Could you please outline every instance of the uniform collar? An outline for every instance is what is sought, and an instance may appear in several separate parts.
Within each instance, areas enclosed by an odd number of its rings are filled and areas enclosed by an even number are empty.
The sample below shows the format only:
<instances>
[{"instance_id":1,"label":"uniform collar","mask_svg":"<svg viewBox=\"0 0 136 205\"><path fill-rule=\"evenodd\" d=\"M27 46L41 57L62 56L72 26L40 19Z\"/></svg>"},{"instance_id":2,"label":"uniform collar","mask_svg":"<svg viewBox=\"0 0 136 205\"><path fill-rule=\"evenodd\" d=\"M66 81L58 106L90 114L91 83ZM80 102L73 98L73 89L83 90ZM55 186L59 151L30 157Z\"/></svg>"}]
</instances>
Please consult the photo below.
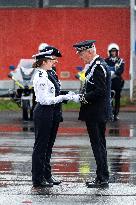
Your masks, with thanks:
<instances>
[{"instance_id":1,"label":"uniform collar","mask_svg":"<svg viewBox=\"0 0 136 205\"><path fill-rule=\"evenodd\" d=\"M118 57L111 57L110 59L114 62L118 60Z\"/></svg>"},{"instance_id":2,"label":"uniform collar","mask_svg":"<svg viewBox=\"0 0 136 205\"><path fill-rule=\"evenodd\" d=\"M100 56L98 55L96 55L89 64L91 66L95 60Z\"/></svg>"}]
</instances>

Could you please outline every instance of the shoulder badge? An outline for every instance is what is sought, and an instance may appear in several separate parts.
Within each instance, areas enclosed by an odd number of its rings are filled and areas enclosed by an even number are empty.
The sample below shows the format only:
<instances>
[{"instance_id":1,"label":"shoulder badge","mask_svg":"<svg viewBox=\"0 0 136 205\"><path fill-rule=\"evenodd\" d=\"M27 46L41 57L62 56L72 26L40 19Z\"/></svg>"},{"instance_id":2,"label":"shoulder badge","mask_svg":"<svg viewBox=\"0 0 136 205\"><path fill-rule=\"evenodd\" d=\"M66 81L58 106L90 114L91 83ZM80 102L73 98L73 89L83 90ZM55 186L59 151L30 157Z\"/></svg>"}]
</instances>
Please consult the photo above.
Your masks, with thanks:
<instances>
[{"instance_id":1,"label":"shoulder badge","mask_svg":"<svg viewBox=\"0 0 136 205\"><path fill-rule=\"evenodd\" d=\"M39 77L42 77L43 72L41 71L39 71Z\"/></svg>"},{"instance_id":2,"label":"shoulder badge","mask_svg":"<svg viewBox=\"0 0 136 205\"><path fill-rule=\"evenodd\" d=\"M96 62L97 65L100 65L101 63L98 59Z\"/></svg>"}]
</instances>

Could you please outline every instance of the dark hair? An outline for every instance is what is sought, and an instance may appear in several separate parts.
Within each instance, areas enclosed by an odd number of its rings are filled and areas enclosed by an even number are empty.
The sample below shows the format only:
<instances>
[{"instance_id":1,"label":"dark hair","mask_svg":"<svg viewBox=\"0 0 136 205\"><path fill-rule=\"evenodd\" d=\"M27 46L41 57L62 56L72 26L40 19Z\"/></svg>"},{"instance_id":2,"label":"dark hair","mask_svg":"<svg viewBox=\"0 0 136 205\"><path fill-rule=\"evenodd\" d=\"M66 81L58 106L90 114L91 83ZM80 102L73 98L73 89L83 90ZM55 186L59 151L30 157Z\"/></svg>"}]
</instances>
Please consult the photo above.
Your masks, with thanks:
<instances>
[{"instance_id":1,"label":"dark hair","mask_svg":"<svg viewBox=\"0 0 136 205\"><path fill-rule=\"evenodd\" d=\"M48 59L47 58L43 58L41 59L35 60L37 61L33 63L32 67L34 68L41 67L43 63L43 61L47 62Z\"/></svg>"}]
</instances>

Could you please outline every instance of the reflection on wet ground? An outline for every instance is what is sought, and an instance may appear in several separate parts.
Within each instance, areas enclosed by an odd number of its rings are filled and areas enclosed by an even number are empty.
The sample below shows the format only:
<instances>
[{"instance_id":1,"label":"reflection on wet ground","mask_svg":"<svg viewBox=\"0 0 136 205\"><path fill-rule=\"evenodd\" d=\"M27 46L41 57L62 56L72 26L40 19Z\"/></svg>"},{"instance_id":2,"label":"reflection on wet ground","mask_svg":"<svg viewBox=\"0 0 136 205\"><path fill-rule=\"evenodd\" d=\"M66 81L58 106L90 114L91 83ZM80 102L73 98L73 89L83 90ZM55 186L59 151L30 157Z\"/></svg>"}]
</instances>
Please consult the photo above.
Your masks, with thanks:
<instances>
[{"instance_id":1,"label":"reflection on wet ground","mask_svg":"<svg viewBox=\"0 0 136 205\"><path fill-rule=\"evenodd\" d=\"M119 121L115 122L112 122L108 123L107 127L106 134L108 137L135 137L136 135L136 122L134 119L134 114L132 113L126 113L125 118L124 117L124 113L122 113L122 115ZM13 115L12 117L11 112L8 117L3 116L4 118L4 120L0 120L0 132L34 132L33 122L31 121L22 121L18 113L12 113ZM72 112L70 115L61 125L58 132L60 136L66 135L67 136L82 136L87 135L87 131L85 126L83 122L77 121L78 115L79 114L75 112L74 115ZM3 119L2 117L1 115L1 119ZM73 119L73 121L70 120ZM66 115L68 114L63 114ZM72 113L72 117L71 115Z\"/></svg>"},{"instance_id":2,"label":"reflection on wet ground","mask_svg":"<svg viewBox=\"0 0 136 205\"><path fill-rule=\"evenodd\" d=\"M136 128L136 121L135 114L130 114L129 115L122 114L120 121L113 123L109 123L107 127L107 137L108 157L110 176L110 188L107 190L86 189L85 184L86 179L92 180L95 176L95 169L96 167L93 155L91 150L89 141L84 123L77 121L77 113L73 116L74 120L71 120L71 113L64 113L64 123L60 125L57 139L54 147L52 159L52 172L64 182L59 186L54 186L53 188L44 190L35 190L31 189L31 157L34 140L34 133L33 122L24 122L17 117L15 121L8 118L4 121L0 120L0 194L8 196L10 197L3 198L3 202L0 201L0 205L10 205L10 199L12 199L14 205L23 204L44 204L44 200L48 204L67 204L67 199L64 203L63 197L70 196L71 204L90 204L90 199L92 204L107 204L110 205L123 204L121 196L126 196L125 200L129 202L128 204L134 204L136 203L136 156L136 140L135 136ZM111 203L111 197L116 196L121 198L116 201L113 197ZM101 203L100 196L105 196L104 201ZM127 196L131 196L131 203L127 198ZM39 198L35 199L35 195L39 195ZM78 200L73 197L78 195ZM13 198L18 195L20 197ZM57 197L61 195L61 199ZM54 199L55 203L52 203ZM47 196L51 196L51 198Z\"/></svg>"}]
</instances>

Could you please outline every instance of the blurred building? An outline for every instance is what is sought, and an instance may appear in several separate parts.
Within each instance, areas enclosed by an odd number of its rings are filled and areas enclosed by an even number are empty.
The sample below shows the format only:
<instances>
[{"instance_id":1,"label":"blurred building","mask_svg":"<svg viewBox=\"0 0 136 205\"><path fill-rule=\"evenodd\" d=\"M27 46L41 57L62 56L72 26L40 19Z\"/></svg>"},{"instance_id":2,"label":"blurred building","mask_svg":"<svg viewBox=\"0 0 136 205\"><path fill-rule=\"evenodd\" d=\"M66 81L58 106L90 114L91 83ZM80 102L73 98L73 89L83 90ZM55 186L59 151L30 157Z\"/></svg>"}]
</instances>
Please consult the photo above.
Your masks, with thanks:
<instances>
[{"instance_id":1,"label":"blurred building","mask_svg":"<svg viewBox=\"0 0 136 205\"><path fill-rule=\"evenodd\" d=\"M71 0L18 0L0 0L0 6L3 7L97 7L95 6L99 7L104 6L104 7L115 6L123 7L126 6L130 6L130 0L75 0L77 1Z\"/></svg>"},{"instance_id":2,"label":"blurred building","mask_svg":"<svg viewBox=\"0 0 136 205\"><path fill-rule=\"evenodd\" d=\"M98 53L104 57L107 55L107 47L109 43L114 42L119 43L121 56L126 60L126 68L124 73L125 85L124 89L128 90L130 87L130 73L131 37L131 26L130 22L131 16L131 1L133 1L136 5L136 0L76 0L18 0L0 0L0 29L1 27L0 39L0 90L4 89L8 89L12 87L12 83L8 78L9 68L13 65L16 67L21 58L29 58L37 51L38 45L42 42L46 42L59 48L62 52L63 57L57 67L57 71L62 82L63 89L79 89L80 83L75 77L77 72L76 67L79 66L83 66L79 59L78 59L72 46L75 43L81 40L88 39L96 39L97 43L96 44Z\"/></svg>"}]
</instances>

